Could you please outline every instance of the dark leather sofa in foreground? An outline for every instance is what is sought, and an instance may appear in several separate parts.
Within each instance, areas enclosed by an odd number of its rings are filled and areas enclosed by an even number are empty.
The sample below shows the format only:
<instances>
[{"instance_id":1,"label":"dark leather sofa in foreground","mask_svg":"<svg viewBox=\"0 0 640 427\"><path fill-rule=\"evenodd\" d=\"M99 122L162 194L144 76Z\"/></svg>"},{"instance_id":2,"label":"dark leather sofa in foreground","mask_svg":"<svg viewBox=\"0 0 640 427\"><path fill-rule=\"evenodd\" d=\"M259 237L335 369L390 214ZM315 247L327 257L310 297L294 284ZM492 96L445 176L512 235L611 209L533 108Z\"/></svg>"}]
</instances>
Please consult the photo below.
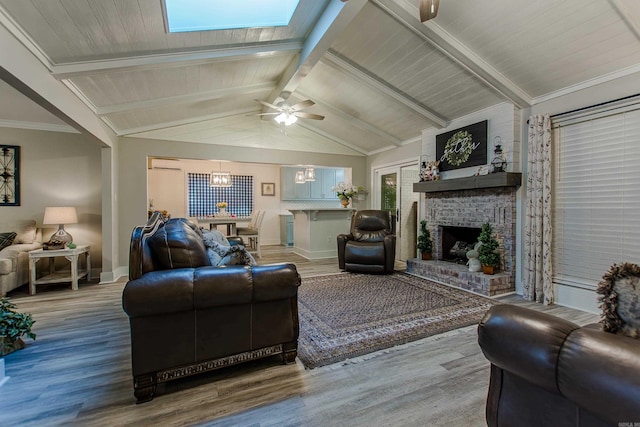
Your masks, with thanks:
<instances>
[{"instance_id":1,"label":"dark leather sofa in foreground","mask_svg":"<svg viewBox=\"0 0 640 427\"><path fill-rule=\"evenodd\" d=\"M218 267L210 266L200 232L196 226L183 219L171 219L165 222L155 214L146 226L135 228L132 234L130 253L130 280L123 291L123 307L130 319L132 368L135 395L139 403L151 400L159 383L263 357L280 354L286 363L294 361L297 355L298 323L297 296L300 279L294 264L280 264L256 266L237 265Z\"/></svg>"},{"instance_id":2,"label":"dark leather sofa in foreground","mask_svg":"<svg viewBox=\"0 0 640 427\"><path fill-rule=\"evenodd\" d=\"M486 412L488 426L555 426L631 426L640 424L640 340L604 331L597 325L582 327L551 315L512 305L499 305L491 308L479 325L479 343L484 354L491 363L491 373Z\"/></svg>"}]
</instances>

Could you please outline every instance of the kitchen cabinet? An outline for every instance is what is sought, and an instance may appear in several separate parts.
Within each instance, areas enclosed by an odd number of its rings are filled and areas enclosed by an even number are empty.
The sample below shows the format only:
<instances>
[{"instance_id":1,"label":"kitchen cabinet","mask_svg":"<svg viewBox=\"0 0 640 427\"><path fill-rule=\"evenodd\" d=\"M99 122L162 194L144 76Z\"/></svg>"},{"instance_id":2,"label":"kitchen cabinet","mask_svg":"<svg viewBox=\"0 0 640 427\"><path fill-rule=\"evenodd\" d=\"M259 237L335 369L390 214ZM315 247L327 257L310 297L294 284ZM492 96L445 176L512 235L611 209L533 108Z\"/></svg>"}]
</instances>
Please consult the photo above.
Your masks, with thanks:
<instances>
[{"instance_id":1,"label":"kitchen cabinet","mask_svg":"<svg viewBox=\"0 0 640 427\"><path fill-rule=\"evenodd\" d=\"M281 200L335 200L336 196L331 189L338 183L344 180L345 172L343 168L315 168L316 177L316 181L305 182L304 184L295 184L295 178L296 172L300 170L304 170L304 168L292 167L281 167Z\"/></svg>"}]
</instances>

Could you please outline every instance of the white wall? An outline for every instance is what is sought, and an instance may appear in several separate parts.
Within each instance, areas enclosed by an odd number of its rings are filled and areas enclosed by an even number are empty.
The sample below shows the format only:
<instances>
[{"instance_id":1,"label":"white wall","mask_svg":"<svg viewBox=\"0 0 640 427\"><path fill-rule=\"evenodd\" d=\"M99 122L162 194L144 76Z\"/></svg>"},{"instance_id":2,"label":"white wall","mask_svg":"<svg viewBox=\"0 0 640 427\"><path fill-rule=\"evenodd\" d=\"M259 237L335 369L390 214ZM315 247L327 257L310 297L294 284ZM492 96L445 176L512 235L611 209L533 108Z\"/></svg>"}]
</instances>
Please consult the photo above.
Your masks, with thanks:
<instances>
[{"instance_id":1,"label":"white wall","mask_svg":"<svg viewBox=\"0 0 640 427\"><path fill-rule=\"evenodd\" d=\"M422 154L428 156L429 160L436 160L436 135L486 120L488 121L487 132L487 164L494 158L494 137L501 136L503 152L507 160L507 170L511 172L521 172L521 166L520 160L521 154L520 121L520 111L512 103L503 103L473 113L458 119L451 121L445 129L429 129L424 131L422 137ZM442 172L442 179L472 176L477 172L478 166L465 168Z\"/></svg>"},{"instance_id":2,"label":"white wall","mask_svg":"<svg viewBox=\"0 0 640 427\"><path fill-rule=\"evenodd\" d=\"M92 268L99 272L102 252L101 211L101 149L94 139L78 134L9 128L0 128L0 145L20 145L20 172L21 202L20 206L0 206L0 222L27 219L34 219L39 227L43 227L43 238L46 242L57 229L57 226L43 226L44 209L48 206L76 206L79 223L66 225L65 229L72 235L75 242L82 244L91 244Z\"/></svg>"}]
</instances>

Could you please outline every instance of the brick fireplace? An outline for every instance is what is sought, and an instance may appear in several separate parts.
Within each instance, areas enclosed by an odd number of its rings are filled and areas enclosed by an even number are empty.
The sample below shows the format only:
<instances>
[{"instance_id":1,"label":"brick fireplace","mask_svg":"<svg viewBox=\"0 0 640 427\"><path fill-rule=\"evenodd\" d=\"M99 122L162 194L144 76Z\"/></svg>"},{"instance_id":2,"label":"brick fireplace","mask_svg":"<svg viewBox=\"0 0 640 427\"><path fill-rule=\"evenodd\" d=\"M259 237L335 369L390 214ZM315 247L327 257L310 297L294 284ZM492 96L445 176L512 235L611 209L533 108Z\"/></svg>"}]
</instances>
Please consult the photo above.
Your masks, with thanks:
<instances>
[{"instance_id":1,"label":"brick fireplace","mask_svg":"<svg viewBox=\"0 0 640 427\"><path fill-rule=\"evenodd\" d=\"M407 260L407 272L489 296L515 291L515 278L516 204L516 192L520 182L520 174L504 172L483 176L419 183L414 184L414 191L424 192L423 212L434 242L433 261L425 261L413 259ZM447 261L449 249L456 239L471 239L486 221L491 224L501 250L501 265L500 272L494 275L486 275L481 272L469 272L466 265ZM467 231L471 237L464 237Z\"/></svg>"}]
</instances>

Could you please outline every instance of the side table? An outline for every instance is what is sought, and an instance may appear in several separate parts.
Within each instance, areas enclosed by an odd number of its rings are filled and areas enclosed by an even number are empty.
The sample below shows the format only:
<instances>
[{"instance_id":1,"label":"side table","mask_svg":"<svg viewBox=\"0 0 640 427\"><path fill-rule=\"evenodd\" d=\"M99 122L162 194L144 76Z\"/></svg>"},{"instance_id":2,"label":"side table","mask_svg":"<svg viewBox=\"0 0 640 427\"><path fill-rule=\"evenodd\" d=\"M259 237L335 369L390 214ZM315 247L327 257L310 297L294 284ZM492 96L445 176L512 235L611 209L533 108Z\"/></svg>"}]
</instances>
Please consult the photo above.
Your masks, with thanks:
<instances>
[{"instance_id":1,"label":"side table","mask_svg":"<svg viewBox=\"0 0 640 427\"><path fill-rule=\"evenodd\" d=\"M73 291L78 289L78 280L86 276L89 281L91 277L90 245L79 245L73 249L46 250L42 249L33 250L29 252L29 291L32 296L36 293L36 285L43 284L65 282L71 281ZM71 266L70 276L67 272L55 272L55 262L51 261L57 257L64 257L70 262ZM43 258L47 258L49 265L49 274L37 279L36 268L36 263ZM86 269L79 269L78 262L80 254L85 254L86 260Z\"/></svg>"}]
</instances>

